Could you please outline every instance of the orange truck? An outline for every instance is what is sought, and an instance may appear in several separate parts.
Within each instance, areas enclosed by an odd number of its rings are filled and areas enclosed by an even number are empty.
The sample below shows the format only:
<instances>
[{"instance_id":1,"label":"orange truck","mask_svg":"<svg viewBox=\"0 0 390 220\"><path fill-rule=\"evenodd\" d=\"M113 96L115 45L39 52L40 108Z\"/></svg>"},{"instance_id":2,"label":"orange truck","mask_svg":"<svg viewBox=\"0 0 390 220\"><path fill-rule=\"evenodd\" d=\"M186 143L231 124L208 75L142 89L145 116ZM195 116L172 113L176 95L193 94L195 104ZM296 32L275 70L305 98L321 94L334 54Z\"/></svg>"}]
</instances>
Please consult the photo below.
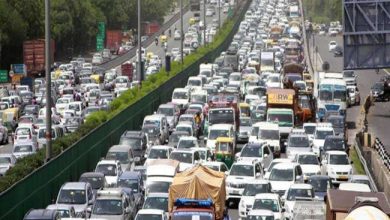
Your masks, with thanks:
<instances>
[{"instance_id":1,"label":"orange truck","mask_svg":"<svg viewBox=\"0 0 390 220\"><path fill-rule=\"evenodd\" d=\"M23 46L23 57L26 68L27 75L33 77L43 76L45 72L45 39L36 39L34 40L30 40L24 41ZM54 40L51 40L50 45L51 43L51 63L55 62L54 61L55 48L55 44Z\"/></svg>"}]
</instances>

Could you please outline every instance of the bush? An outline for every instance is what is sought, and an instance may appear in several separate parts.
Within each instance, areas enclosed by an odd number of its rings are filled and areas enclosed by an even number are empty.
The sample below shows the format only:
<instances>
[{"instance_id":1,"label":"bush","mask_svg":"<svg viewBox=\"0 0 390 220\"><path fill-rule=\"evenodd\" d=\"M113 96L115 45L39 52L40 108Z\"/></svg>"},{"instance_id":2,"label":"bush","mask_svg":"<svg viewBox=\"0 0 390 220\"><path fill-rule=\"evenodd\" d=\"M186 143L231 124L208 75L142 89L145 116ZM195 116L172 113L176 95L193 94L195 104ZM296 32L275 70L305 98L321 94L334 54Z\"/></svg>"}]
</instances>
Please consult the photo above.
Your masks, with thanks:
<instances>
[{"instance_id":1,"label":"bush","mask_svg":"<svg viewBox=\"0 0 390 220\"><path fill-rule=\"evenodd\" d=\"M196 52L185 57L183 66L180 62L172 62L171 67L171 72L167 73L163 68L159 73L150 76L143 82L141 88L137 87L128 90L111 102L109 111L99 111L94 113L87 117L86 122L79 127L75 132L66 136L56 139L52 144L52 149L53 157L57 156L75 143L94 129L112 118L120 112L132 104L163 84L189 66L194 63L207 54L212 51L224 42L229 34L232 30L235 21L230 20L225 22L215 37L213 42L208 44L206 47L200 47ZM0 179L0 192L4 191L17 182L44 164L45 158L45 149L41 149L36 154L28 156L17 161L16 165L7 171L6 175Z\"/></svg>"}]
</instances>

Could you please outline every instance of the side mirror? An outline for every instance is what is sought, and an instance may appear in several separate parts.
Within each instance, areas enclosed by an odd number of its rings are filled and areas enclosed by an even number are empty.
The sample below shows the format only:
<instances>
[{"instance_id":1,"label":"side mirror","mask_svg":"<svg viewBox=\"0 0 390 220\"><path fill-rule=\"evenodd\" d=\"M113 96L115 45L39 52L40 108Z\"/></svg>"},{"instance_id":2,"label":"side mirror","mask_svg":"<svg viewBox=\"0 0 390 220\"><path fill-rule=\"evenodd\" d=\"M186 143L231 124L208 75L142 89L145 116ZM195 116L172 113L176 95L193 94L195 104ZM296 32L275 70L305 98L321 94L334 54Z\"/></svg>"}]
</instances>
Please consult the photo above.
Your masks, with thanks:
<instances>
[{"instance_id":1,"label":"side mirror","mask_svg":"<svg viewBox=\"0 0 390 220\"><path fill-rule=\"evenodd\" d=\"M350 164L353 164L353 161L350 161Z\"/></svg>"},{"instance_id":2,"label":"side mirror","mask_svg":"<svg viewBox=\"0 0 390 220\"><path fill-rule=\"evenodd\" d=\"M260 178L261 177L261 173L259 172L257 173L256 174L256 178Z\"/></svg>"},{"instance_id":3,"label":"side mirror","mask_svg":"<svg viewBox=\"0 0 390 220\"><path fill-rule=\"evenodd\" d=\"M321 164L322 162L322 165L326 165L327 164L327 160L322 160Z\"/></svg>"},{"instance_id":4,"label":"side mirror","mask_svg":"<svg viewBox=\"0 0 390 220\"><path fill-rule=\"evenodd\" d=\"M126 214L130 213L130 208L128 207L125 208L125 212Z\"/></svg>"},{"instance_id":5,"label":"side mirror","mask_svg":"<svg viewBox=\"0 0 390 220\"><path fill-rule=\"evenodd\" d=\"M264 158L267 158L269 155L268 154L264 154Z\"/></svg>"},{"instance_id":6,"label":"side mirror","mask_svg":"<svg viewBox=\"0 0 390 220\"><path fill-rule=\"evenodd\" d=\"M302 181L302 177L303 176L300 175L296 176L296 180L300 181L301 179Z\"/></svg>"},{"instance_id":7,"label":"side mirror","mask_svg":"<svg viewBox=\"0 0 390 220\"><path fill-rule=\"evenodd\" d=\"M92 208L90 207L89 206L86 210L87 213L91 213L92 212Z\"/></svg>"},{"instance_id":8,"label":"side mirror","mask_svg":"<svg viewBox=\"0 0 390 220\"><path fill-rule=\"evenodd\" d=\"M93 205L93 200L92 199L88 201L88 205Z\"/></svg>"},{"instance_id":9,"label":"side mirror","mask_svg":"<svg viewBox=\"0 0 390 220\"><path fill-rule=\"evenodd\" d=\"M224 172L226 176L230 173L227 171Z\"/></svg>"},{"instance_id":10,"label":"side mirror","mask_svg":"<svg viewBox=\"0 0 390 220\"><path fill-rule=\"evenodd\" d=\"M239 152L235 154L235 157L236 159L240 157L241 156L241 152Z\"/></svg>"}]
</instances>

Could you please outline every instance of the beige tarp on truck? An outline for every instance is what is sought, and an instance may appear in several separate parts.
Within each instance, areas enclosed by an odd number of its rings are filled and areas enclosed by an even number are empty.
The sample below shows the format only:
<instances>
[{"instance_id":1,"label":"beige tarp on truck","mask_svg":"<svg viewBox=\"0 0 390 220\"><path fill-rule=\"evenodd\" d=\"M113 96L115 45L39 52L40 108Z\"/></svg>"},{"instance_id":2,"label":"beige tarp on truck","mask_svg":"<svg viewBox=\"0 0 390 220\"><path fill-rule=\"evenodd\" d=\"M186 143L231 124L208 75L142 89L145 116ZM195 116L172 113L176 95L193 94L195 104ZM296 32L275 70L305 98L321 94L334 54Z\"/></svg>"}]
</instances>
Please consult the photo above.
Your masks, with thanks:
<instances>
[{"instance_id":1,"label":"beige tarp on truck","mask_svg":"<svg viewBox=\"0 0 390 220\"><path fill-rule=\"evenodd\" d=\"M169 212L172 212L174 205L175 200L179 198L196 199L211 199L215 205L216 215L216 219L223 219L223 214L225 206L226 195L225 180L225 174L222 172L215 171L207 167L201 165L197 165L191 169L185 171L181 173L176 174L173 180L172 184L169 189L169 201L168 206Z\"/></svg>"}]
</instances>

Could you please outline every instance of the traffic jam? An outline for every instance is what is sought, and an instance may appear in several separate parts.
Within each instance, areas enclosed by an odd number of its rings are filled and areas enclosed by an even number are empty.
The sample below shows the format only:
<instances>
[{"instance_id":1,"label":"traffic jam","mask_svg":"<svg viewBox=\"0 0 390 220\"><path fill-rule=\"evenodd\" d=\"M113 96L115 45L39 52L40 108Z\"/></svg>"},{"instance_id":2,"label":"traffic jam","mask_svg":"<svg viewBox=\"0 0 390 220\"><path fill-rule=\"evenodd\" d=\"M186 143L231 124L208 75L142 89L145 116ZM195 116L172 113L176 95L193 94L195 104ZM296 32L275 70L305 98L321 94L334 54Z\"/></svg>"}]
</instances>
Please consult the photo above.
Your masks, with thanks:
<instances>
[{"instance_id":1,"label":"traffic jam","mask_svg":"<svg viewBox=\"0 0 390 220\"><path fill-rule=\"evenodd\" d=\"M52 204L41 209L32 209L26 213L24 219L70 219L200 220L243 219L252 220L333 219L341 211L330 202L350 198L348 202L355 203L355 193L373 193L368 176L355 174L349 154L346 120L347 108L361 100L350 94L351 88L356 88L356 78L342 73L321 73L317 83L307 69L307 54L304 54L303 30L298 0L253 0L228 49L212 62L200 64L198 75L189 77L185 88L175 88L170 102L161 104L154 114L144 117L141 130L127 130L96 165L95 169L82 174L77 182L64 182ZM71 63L62 65L52 73L53 80L52 135L54 139L75 131L92 112L107 110L113 99L134 85L127 75L119 75L113 70L104 73L104 77L91 75L94 66L80 58ZM0 175L4 174L18 159L34 153L45 146L45 80L35 79L33 93L28 86L18 85L12 90L1 89L1 99L2 125L0 129L2 144L12 143L12 153L0 153ZM161 66L160 59L150 55L154 68L148 68L148 75L157 72ZM193 21L187 33L198 28L199 22ZM80 70L77 81L72 70L76 65ZM217 5L217 1L211 1L209 5ZM346 217L350 209L342 213ZM147 51L142 51L146 60Z\"/></svg>"}]
</instances>

